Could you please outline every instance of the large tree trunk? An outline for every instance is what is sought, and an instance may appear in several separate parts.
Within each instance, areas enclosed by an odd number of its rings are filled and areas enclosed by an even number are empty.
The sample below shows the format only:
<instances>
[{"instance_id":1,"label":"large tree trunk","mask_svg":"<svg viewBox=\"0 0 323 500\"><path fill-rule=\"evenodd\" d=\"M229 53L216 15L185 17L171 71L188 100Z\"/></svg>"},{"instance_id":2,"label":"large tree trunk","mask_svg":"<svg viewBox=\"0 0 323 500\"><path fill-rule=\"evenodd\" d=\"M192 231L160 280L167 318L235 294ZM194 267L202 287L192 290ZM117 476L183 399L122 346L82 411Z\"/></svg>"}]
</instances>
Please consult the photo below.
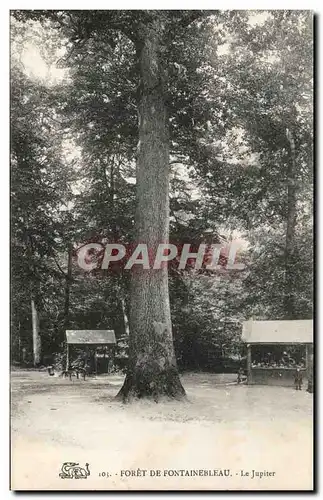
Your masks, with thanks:
<instances>
[{"instance_id":1,"label":"large tree trunk","mask_svg":"<svg viewBox=\"0 0 323 500\"><path fill-rule=\"evenodd\" d=\"M142 27L144 32L139 52L140 72L140 95L138 107L139 121L139 136L137 166L137 202L136 225L137 242L147 244L151 268L158 244L168 242L169 232L169 147L168 122L164 98L164 87L165 79L162 61L162 40L164 28L161 13L155 12L149 25ZM157 401L161 395L180 399L186 395L179 378L174 352L170 311L168 283L168 271L166 266L159 270L145 270L140 266L133 266L132 273L130 314L129 364L126 379L118 396L125 400L132 397L152 397Z\"/></svg>"},{"instance_id":2,"label":"large tree trunk","mask_svg":"<svg viewBox=\"0 0 323 500\"><path fill-rule=\"evenodd\" d=\"M34 367L36 367L40 364L41 354L41 344L39 332L39 321L37 308L34 299L31 299L32 324L33 340L33 363Z\"/></svg>"},{"instance_id":3,"label":"large tree trunk","mask_svg":"<svg viewBox=\"0 0 323 500\"><path fill-rule=\"evenodd\" d=\"M285 252L285 315L286 319L294 319L295 312L294 301L295 286L294 279L294 271L295 259L294 254L296 219L297 215L296 206L296 172L295 143L293 135L291 131L287 130L286 134L289 144L289 155L287 175L287 214L286 229Z\"/></svg>"}]
</instances>

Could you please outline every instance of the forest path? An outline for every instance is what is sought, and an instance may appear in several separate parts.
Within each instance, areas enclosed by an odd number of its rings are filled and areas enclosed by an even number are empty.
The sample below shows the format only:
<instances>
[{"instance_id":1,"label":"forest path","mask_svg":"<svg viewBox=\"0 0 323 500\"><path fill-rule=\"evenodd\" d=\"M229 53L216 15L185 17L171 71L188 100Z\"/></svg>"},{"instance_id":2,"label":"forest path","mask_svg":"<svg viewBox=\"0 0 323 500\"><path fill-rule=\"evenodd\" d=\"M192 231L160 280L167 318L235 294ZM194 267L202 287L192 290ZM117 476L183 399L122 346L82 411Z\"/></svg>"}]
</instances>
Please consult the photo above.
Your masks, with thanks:
<instances>
[{"instance_id":1,"label":"forest path","mask_svg":"<svg viewBox=\"0 0 323 500\"><path fill-rule=\"evenodd\" d=\"M47 372L27 371L13 371L11 375L12 489L58 490L161 489L311 489L313 445L312 426L312 394L283 387L239 386L232 384L236 376L207 374L188 374L181 377L188 396L188 402L163 402L158 404L145 400L125 406L114 399L123 381L123 377L112 375L83 380L49 377ZM63 480L58 476L63 462L79 462L81 467L89 462L91 474L85 481ZM175 475L175 470L203 470L230 469L230 477L205 475L192 477ZM127 477L121 474L122 470L137 470L139 468L147 470L144 477ZM273 476L252 479L252 470L276 472ZM161 470L161 477L150 476L150 470ZM249 472L250 476L241 476L241 471Z\"/></svg>"}]
</instances>

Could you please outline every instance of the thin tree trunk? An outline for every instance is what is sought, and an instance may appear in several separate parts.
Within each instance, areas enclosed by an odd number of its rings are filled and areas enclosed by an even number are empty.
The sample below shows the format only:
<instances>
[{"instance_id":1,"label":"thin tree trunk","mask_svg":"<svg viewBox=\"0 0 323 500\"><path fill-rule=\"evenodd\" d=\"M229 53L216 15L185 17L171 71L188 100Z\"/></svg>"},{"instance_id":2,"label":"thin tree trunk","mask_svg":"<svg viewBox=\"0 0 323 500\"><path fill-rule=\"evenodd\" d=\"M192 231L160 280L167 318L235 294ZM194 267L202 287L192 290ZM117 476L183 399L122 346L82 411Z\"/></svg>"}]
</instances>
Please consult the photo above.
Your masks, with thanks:
<instances>
[{"instance_id":1,"label":"thin tree trunk","mask_svg":"<svg viewBox=\"0 0 323 500\"><path fill-rule=\"evenodd\" d=\"M130 333L129 323L128 316L126 310L125 302L124 298L121 298L120 301L123 314L124 324L124 328L126 336L129 337Z\"/></svg>"},{"instance_id":2,"label":"thin tree trunk","mask_svg":"<svg viewBox=\"0 0 323 500\"><path fill-rule=\"evenodd\" d=\"M151 268L158 244L168 242L169 232L169 148L168 123L164 98L164 74L161 61L162 53L163 22L160 13L155 13L151 23L143 27L144 33L139 57L140 63L140 84L141 94L138 108L139 120L139 137L137 163L137 198L136 231L138 242L147 244ZM125 400L132 397L153 397L156 401L163 395L180 399L186 395L179 378L174 352L170 311L168 283L168 271L166 266L159 270L145 270L139 266L132 271L130 314L129 362L126 380L118 395Z\"/></svg>"},{"instance_id":3,"label":"thin tree trunk","mask_svg":"<svg viewBox=\"0 0 323 500\"><path fill-rule=\"evenodd\" d=\"M296 168L295 145L294 137L291 131L287 130L286 135L290 146L288 166L287 177L287 214L286 229L285 252L285 313L286 319L293 319L295 314L294 297L295 290L294 275L294 257L295 231L297 214L296 207L296 193L297 189L296 182Z\"/></svg>"},{"instance_id":4,"label":"thin tree trunk","mask_svg":"<svg viewBox=\"0 0 323 500\"><path fill-rule=\"evenodd\" d=\"M65 294L64 315L64 340L65 338L65 331L68 329L69 325L69 321L70 299L70 290L72 275L72 256L73 248L72 244L68 244L68 262L67 273L65 276Z\"/></svg>"},{"instance_id":5,"label":"thin tree trunk","mask_svg":"<svg viewBox=\"0 0 323 500\"><path fill-rule=\"evenodd\" d=\"M33 364L35 368L37 366L40 364L41 352L41 341L39 331L39 319L37 307L35 299L38 295L36 291L37 291L38 287L32 279L30 282L31 311L32 323ZM34 250L34 246L33 239L30 233L27 240L27 250L29 258L31 265L32 277L33 279L37 277L36 267L33 258Z\"/></svg>"},{"instance_id":6,"label":"thin tree trunk","mask_svg":"<svg viewBox=\"0 0 323 500\"><path fill-rule=\"evenodd\" d=\"M113 158L111 163L110 172L110 196L111 226L112 236L115 242L116 240L117 242L117 233L116 216L114 199L115 195L115 166L114 164L115 158Z\"/></svg>"},{"instance_id":7,"label":"thin tree trunk","mask_svg":"<svg viewBox=\"0 0 323 500\"><path fill-rule=\"evenodd\" d=\"M70 243L68 246L68 262L67 273L65 277L65 302L64 307L63 340L63 345L66 343L65 347L66 357L66 363L65 369L68 370L70 365L69 354L69 350L68 346L66 342L66 330L68 330L69 326L70 319L69 315L70 307L70 290L72 275L72 261L73 245Z\"/></svg>"},{"instance_id":8,"label":"thin tree trunk","mask_svg":"<svg viewBox=\"0 0 323 500\"><path fill-rule=\"evenodd\" d=\"M33 340L33 363L34 367L36 367L40 364L41 352L41 345L39 331L39 321L37 308L34 299L31 299L32 324Z\"/></svg>"},{"instance_id":9,"label":"thin tree trunk","mask_svg":"<svg viewBox=\"0 0 323 500\"><path fill-rule=\"evenodd\" d=\"M21 363L22 356L21 353L21 323L19 320L18 325L18 359L20 365Z\"/></svg>"}]
</instances>

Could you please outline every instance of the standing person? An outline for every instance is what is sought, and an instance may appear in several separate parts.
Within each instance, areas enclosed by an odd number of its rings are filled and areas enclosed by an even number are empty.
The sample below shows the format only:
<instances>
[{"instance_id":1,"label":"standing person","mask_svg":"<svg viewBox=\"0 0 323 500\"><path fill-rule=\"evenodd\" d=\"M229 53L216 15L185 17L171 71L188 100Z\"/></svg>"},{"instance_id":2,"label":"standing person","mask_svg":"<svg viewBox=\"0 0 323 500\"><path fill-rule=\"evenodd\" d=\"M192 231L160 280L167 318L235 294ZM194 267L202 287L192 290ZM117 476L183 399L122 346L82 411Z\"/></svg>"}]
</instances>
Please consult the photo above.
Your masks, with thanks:
<instances>
[{"instance_id":1,"label":"standing person","mask_svg":"<svg viewBox=\"0 0 323 500\"><path fill-rule=\"evenodd\" d=\"M299 367L297 367L294 378L295 386L296 390L302 390L302 384L303 380L302 373Z\"/></svg>"}]
</instances>

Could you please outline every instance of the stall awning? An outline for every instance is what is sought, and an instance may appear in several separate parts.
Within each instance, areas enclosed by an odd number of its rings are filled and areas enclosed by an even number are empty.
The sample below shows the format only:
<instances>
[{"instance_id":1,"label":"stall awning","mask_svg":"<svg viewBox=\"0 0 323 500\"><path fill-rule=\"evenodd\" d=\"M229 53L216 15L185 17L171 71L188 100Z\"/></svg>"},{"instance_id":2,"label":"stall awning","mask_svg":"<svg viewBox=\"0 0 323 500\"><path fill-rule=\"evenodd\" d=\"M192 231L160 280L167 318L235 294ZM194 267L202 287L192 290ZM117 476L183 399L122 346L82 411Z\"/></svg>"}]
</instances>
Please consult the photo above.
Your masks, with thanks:
<instances>
[{"instance_id":1,"label":"stall awning","mask_svg":"<svg viewBox=\"0 0 323 500\"><path fill-rule=\"evenodd\" d=\"M242 337L243 341L250 344L254 343L263 344L304 344L313 342L313 320L283 320L281 321L249 321L243 322Z\"/></svg>"},{"instance_id":2,"label":"stall awning","mask_svg":"<svg viewBox=\"0 0 323 500\"><path fill-rule=\"evenodd\" d=\"M116 340L114 330L66 330L66 338L67 344L90 345L111 345L116 344Z\"/></svg>"}]
</instances>

